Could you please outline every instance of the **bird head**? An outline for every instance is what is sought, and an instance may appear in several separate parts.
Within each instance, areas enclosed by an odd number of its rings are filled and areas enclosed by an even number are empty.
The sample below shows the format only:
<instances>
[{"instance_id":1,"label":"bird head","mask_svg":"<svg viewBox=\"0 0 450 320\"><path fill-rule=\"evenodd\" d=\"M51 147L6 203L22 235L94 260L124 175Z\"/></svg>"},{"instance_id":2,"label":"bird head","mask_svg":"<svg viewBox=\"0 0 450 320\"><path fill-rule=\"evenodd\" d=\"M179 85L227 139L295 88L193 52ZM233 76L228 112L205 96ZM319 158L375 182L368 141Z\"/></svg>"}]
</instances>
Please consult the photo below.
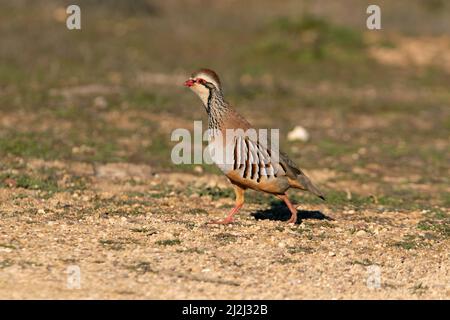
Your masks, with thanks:
<instances>
[{"instance_id":1,"label":"bird head","mask_svg":"<svg viewBox=\"0 0 450 320\"><path fill-rule=\"evenodd\" d=\"M215 89L221 91L221 85L220 80L216 73L209 69L200 69L192 74L190 78L185 81L184 85L188 87L197 94L206 106L210 92L210 90Z\"/></svg>"}]
</instances>

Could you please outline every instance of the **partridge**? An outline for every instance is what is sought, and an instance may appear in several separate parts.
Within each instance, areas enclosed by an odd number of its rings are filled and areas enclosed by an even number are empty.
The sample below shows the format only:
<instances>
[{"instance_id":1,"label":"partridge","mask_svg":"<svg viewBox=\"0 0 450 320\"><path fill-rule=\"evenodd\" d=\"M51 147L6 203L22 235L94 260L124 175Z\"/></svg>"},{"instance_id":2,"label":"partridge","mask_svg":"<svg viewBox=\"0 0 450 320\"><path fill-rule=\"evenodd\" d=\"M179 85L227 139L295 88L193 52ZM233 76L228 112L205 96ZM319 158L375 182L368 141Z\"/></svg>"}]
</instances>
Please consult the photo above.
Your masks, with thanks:
<instances>
[{"instance_id":1,"label":"partridge","mask_svg":"<svg viewBox=\"0 0 450 320\"><path fill-rule=\"evenodd\" d=\"M225 101L220 80L216 73L209 69L200 69L192 74L184 84L197 94L200 98L208 115L208 133L211 158L228 178L234 188L236 199L235 206L224 220L215 221L211 223L227 224L233 222L233 216L240 210L244 203L244 193L247 188L272 194L284 201L291 213L289 223L297 223L297 211L288 198L286 193L288 189L294 188L311 192L324 200L323 194L286 154L273 148L273 144L264 141L258 137L248 133L252 128L249 122L234 109L230 104Z\"/></svg>"}]
</instances>

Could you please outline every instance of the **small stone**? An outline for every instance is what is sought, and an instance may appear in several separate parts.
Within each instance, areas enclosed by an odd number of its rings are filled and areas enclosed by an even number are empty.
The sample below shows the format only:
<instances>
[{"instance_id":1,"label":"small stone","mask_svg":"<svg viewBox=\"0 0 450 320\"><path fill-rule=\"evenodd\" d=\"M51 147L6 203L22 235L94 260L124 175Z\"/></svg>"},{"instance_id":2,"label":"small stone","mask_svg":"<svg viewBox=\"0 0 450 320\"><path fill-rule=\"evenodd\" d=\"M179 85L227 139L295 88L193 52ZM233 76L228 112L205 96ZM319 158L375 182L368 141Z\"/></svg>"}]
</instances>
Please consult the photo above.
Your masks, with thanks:
<instances>
[{"instance_id":1,"label":"small stone","mask_svg":"<svg viewBox=\"0 0 450 320\"><path fill-rule=\"evenodd\" d=\"M336 256L336 253L334 252L328 252L328 256L332 257Z\"/></svg>"},{"instance_id":2,"label":"small stone","mask_svg":"<svg viewBox=\"0 0 450 320\"><path fill-rule=\"evenodd\" d=\"M356 232L356 236L366 236L367 234L368 233L364 230L360 230Z\"/></svg>"},{"instance_id":3,"label":"small stone","mask_svg":"<svg viewBox=\"0 0 450 320\"><path fill-rule=\"evenodd\" d=\"M103 109L107 108L108 104L106 99L102 96L97 96L94 100L94 107L99 109Z\"/></svg>"},{"instance_id":4,"label":"small stone","mask_svg":"<svg viewBox=\"0 0 450 320\"><path fill-rule=\"evenodd\" d=\"M203 173L203 167L199 166L195 166L194 168L194 172L199 173Z\"/></svg>"},{"instance_id":5,"label":"small stone","mask_svg":"<svg viewBox=\"0 0 450 320\"><path fill-rule=\"evenodd\" d=\"M309 140L309 134L305 128L301 126L296 126L293 130L288 133L287 137L288 141L300 141L305 142Z\"/></svg>"},{"instance_id":6,"label":"small stone","mask_svg":"<svg viewBox=\"0 0 450 320\"><path fill-rule=\"evenodd\" d=\"M45 210L44 209L40 209L36 212L39 214L45 214Z\"/></svg>"}]
</instances>

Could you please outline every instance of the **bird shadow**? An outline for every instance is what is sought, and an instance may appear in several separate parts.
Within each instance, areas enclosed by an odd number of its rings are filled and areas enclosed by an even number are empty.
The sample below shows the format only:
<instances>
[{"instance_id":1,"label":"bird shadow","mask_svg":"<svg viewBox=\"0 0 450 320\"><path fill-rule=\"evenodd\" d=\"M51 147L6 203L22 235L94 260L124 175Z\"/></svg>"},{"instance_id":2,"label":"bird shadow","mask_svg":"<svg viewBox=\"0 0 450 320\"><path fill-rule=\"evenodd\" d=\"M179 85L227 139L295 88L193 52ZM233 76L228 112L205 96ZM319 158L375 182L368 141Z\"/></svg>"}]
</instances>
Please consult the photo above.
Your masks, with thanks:
<instances>
[{"instance_id":1,"label":"bird shadow","mask_svg":"<svg viewBox=\"0 0 450 320\"><path fill-rule=\"evenodd\" d=\"M291 213L287 207L283 202L272 202L270 208L262 210L259 210L251 214L255 219L260 220L265 220L265 219L277 221L287 221L291 217ZM297 219L296 224L300 224L304 219L327 220L334 220L334 219L324 214L320 211L316 210L297 210Z\"/></svg>"}]
</instances>

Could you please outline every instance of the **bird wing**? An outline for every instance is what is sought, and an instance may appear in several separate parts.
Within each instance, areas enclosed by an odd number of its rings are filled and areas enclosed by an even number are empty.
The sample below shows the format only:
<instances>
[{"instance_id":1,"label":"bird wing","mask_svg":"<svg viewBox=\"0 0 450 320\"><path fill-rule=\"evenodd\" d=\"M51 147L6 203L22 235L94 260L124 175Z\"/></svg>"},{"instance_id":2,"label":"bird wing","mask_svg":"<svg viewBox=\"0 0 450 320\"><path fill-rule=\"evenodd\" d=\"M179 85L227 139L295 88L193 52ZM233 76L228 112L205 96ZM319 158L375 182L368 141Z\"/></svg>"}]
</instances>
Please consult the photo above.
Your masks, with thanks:
<instances>
[{"instance_id":1,"label":"bird wing","mask_svg":"<svg viewBox=\"0 0 450 320\"><path fill-rule=\"evenodd\" d=\"M272 160L270 150L257 141L252 140L247 136L237 135L234 140L233 147L233 170L237 170L241 178L253 180L258 182L263 177L269 178L274 176L279 171L277 166L275 166Z\"/></svg>"}]
</instances>

